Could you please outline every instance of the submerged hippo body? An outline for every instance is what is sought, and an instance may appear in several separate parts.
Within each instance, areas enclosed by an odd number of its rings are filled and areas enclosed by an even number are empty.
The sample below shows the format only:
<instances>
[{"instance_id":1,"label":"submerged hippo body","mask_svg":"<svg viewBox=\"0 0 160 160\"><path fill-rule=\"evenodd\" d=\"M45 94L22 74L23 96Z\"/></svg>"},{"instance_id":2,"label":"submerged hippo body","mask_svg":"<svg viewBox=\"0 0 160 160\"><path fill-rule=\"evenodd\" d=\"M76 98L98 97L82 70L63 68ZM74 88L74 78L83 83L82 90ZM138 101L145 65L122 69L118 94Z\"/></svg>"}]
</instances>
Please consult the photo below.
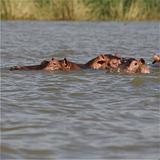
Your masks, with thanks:
<instances>
[{"instance_id":1,"label":"submerged hippo body","mask_svg":"<svg viewBox=\"0 0 160 160\"><path fill-rule=\"evenodd\" d=\"M70 61L65 58L62 60L60 60L60 61L62 68L63 71L73 71L80 70L85 68L85 65L83 64L78 64Z\"/></svg>"},{"instance_id":2,"label":"submerged hippo body","mask_svg":"<svg viewBox=\"0 0 160 160\"><path fill-rule=\"evenodd\" d=\"M122 58L121 61L122 64L120 65L119 70L120 71L130 74L137 73L150 73L150 71L149 67L145 64L145 60L142 58L138 60L133 58Z\"/></svg>"},{"instance_id":3,"label":"submerged hippo body","mask_svg":"<svg viewBox=\"0 0 160 160\"><path fill-rule=\"evenodd\" d=\"M11 71L16 70L42 70L43 69L48 65L49 61L43 61L42 63L38 65L24 66L15 66L10 68Z\"/></svg>"}]
</instances>

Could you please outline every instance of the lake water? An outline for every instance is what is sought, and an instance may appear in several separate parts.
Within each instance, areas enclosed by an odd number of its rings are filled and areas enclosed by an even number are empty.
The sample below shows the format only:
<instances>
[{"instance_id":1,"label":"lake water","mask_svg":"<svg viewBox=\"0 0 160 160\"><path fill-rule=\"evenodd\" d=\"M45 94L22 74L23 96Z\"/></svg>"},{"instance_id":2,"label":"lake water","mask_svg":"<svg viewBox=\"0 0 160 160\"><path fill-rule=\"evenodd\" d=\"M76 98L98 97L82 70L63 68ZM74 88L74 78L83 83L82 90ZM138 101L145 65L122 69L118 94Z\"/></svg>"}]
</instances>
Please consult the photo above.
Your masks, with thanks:
<instances>
[{"instance_id":1,"label":"lake water","mask_svg":"<svg viewBox=\"0 0 160 160\"><path fill-rule=\"evenodd\" d=\"M56 73L41 71L9 71L8 68L15 65L26 65L39 64L42 60L49 59L53 57L60 59L67 57L69 60L80 63L84 63L102 53L118 53L122 56L139 58L143 57L149 65L152 61L151 57L159 50L160 42L160 23L156 22L96 22L64 22L10 21L2 21L1 24L1 122L1 143L2 147L1 158L6 159L104 159L156 159L160 158L160 120L159 116L160 106L160 73L159 69L152 69L151 74L147 74L131 75L106 73L105 71L87 70L67 73L61 72Z\"/></svg>"}]
</instances>

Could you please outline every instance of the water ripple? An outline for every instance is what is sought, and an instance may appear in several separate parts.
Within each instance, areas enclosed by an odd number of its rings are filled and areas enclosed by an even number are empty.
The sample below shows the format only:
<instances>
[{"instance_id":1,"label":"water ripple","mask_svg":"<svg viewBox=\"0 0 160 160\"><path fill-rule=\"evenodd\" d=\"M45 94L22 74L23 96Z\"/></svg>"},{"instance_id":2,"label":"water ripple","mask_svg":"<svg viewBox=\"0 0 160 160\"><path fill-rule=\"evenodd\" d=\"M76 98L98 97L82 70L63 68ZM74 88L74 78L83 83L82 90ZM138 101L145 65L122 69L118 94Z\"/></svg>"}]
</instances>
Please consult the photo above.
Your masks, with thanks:
<instances>
[{"instance_id":1,"label":"water ripple","mask_svg":"<svg viewBox=\"0 0 160 160\"><path fill-rule=\"evenodd\" d=\"M131 75L108 73L103 71L89 70L68 73L60 72L31 71L33 72L22 71L9 72L7 68L16 65L24 65L37 64L46 59L50 59L52 56L60 59L66 57L70 60L81 63L84 63L101 53L113 53L118 52L123 56L132 56L138 58L142 57L146 59L147 63L151 63L151 57L158 48L158 43L159 35L157 34L159 29L159 23L150 23L146 22L142 23L134 22L135 23L91 22L25 22L21 21L15 22L2 22L2 41L1 51L2 55L1 70L1 86L2 124L1 128L2 136L2 145L1 150L3 159L80 159L134 159L145 158L155 159L159 156L159 108L160 100L159 102L160 88L159 69L152 69L152 73L148 75Z\"/></svg>"}]
</instances>

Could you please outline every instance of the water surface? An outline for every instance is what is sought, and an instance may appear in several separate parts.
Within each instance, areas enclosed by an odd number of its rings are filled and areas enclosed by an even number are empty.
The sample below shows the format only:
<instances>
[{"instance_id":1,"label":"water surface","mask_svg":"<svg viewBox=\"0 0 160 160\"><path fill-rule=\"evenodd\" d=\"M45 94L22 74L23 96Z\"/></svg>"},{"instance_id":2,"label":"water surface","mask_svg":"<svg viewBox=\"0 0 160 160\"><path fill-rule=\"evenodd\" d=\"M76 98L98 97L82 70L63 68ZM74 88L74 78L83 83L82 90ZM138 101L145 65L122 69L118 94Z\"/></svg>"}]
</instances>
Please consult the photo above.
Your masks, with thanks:
<instances>
[{"instance_id":1,"label":"water surface","mask_svg":"<svg viewBox=\"0 0 160 160\"><path fill-rule=\"evenodd\" d=\"M130 23L102 22L58 22L14 21L3 21L1 24L1 34L2 38L1 47L1 115L2 151L1 158L4 159L101 159L157 159L160 157L159 150L159 123L160 91L160 78L159 69L153 69L151 74L143 75L131 75L107 73L100 71L87 70L83 71L67 73L61 72L57 73L41 71L17 71L11 72L7 68L16 65L27 65L38 64L43 60L53 57L61 59L65 57L75 62L83 63L100 54L105 53L118 53L123 56L139 58L143 57L147 63L151 63L151 57L159 50L160 40L159 23L153 22L146 22L140 23L136 22Z\"/></svg>"}]
</instances>

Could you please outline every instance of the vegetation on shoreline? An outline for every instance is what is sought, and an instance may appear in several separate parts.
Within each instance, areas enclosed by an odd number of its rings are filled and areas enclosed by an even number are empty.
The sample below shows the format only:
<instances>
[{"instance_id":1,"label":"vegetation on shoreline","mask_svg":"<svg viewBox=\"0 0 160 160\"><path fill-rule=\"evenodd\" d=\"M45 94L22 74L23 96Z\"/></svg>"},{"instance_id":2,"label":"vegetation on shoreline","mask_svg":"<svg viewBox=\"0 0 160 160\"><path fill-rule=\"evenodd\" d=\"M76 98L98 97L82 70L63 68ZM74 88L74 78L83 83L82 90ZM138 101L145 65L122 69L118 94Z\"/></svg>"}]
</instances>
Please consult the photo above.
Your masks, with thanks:
<instances>
[{"instance_id":1,"label":"vegetation on shoreline","mask_svg":"<svg viewBox=\"0 0 160 160\"><path fill-rule=\"evenodd\" d=\"M134 20L160 20L160 0L0 0L0 4L1 8L0 12L2 20L73 20L71 21L78 20Z\"/></svg>"}]
</instances>

